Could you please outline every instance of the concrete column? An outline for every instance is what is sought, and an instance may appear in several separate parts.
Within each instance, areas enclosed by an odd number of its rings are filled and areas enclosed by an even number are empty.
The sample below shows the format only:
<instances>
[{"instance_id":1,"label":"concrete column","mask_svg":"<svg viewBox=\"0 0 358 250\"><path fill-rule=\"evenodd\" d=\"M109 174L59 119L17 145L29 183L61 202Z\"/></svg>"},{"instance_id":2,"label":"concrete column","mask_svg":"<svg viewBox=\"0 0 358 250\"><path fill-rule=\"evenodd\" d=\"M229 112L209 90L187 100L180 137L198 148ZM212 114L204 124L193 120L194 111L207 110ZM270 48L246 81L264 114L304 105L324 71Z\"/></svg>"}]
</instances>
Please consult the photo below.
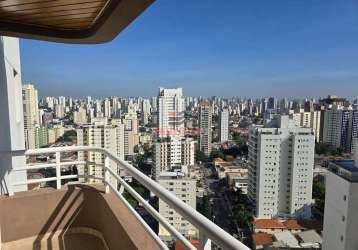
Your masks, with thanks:
<instances>
[{"instance_id":1,"label":"concrete column","mask_svg":"<svg viewBox=\"0 0 358 250\"><path fill-rule=\"evenodd\" d=\"M0 35L0 195L5 194L10 194L14 192L23 191L27 190L27 185L13 186L12 183L25 181L27 177L25 171L21 171L15 172L14 169L24 167L26 160L24 155L25 149L22 95L21 70L20 63L19 40L16 38L2 37Z\"/></svg>"}]
</instances>

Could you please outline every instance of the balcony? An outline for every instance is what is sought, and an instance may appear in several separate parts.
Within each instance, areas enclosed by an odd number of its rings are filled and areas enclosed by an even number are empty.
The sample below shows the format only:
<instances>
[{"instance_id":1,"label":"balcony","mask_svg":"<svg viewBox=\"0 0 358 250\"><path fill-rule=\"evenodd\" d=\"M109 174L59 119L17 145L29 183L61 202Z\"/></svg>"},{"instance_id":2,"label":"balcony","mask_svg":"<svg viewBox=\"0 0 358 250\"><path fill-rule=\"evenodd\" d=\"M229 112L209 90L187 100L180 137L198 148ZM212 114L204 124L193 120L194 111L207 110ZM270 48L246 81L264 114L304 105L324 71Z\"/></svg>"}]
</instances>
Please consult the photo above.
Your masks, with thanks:
<instances>
[{"instance_id":1,"label":"balcony","mask_svg":"<svg viewBox=\"0 0 358 250\"><path fill-rule=\"evenodd\" d=\"M198 229L200 241L200 249L210 249L211 240L224 249L238 249L243 250L248 248L198 212L183 202L173 194L129 164L102 148L83 146L74 146L72 147L58 147L30 150L25 153L28 157L38 155L55 155L55 162L28 165L12 171L26 171L44 169L55 169L56 176L15 182L9 190L15 190L16 185L31 185L49 182L55 182L56 189L48 188L14 193L10 191L10 195L1 197L0 202L1 211L0 218L2 249L170 249L166 245L128 202L123 196L124 189L131 194L146 210L155 219L178 241L187 249L197 249L193 245L126 182L114 171L110 168L109 161L113 161L160 199L165 202ZM66 162L61 162L61 154L70 152L95 152L103 154L105 158L105 164L100 165L103 169L103 177L76 174L62 175L61 168L72 165L86 165L87 162L77 160ZM66 185L62 185L61 180L79 179L84 181L70 182ZM88 184L93 179L100 180L99 184ZM117 182L118 186L113 184L113 179Z\"/></svg>"}]
</instances>

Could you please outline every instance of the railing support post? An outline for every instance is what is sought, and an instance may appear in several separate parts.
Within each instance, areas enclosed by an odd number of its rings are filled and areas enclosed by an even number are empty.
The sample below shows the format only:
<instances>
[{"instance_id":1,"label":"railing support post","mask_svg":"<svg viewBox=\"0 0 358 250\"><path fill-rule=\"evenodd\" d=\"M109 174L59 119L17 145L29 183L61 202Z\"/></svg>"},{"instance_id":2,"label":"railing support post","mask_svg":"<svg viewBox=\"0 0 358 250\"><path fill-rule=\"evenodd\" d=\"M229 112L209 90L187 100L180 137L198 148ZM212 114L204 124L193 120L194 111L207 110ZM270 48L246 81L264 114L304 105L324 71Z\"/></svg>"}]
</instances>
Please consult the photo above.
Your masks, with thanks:
<instances>
[{"instance_id":1,"label":"railing support post","mask_svg":"<svg viewBox=\"0 0 358 250\"><path fill-rule=\"evenodd\" d=\"M209 250L213 249L211 247L211 242L210 238L209 240L207 236L199 232L200 242L200 249L203 250Z\"/></svg>"},{"instance_id":2,"label":"railing support post","mask_svg":"<svg viewBox=\"0 0 358 250\"><path fill-rule=\"evenodd\" d=\"M7 182L11 184L9 185L8 190L8 194L9 196L13 196L14 194L14 188L11 181ZM5 176L5 178L10 178L10 176Z\"/></svg>"},{"instance_id":3,"label":"railing support post","mask_svg":"<svg viewBox=\"0 0 358 250\"><path fill-rule=\"evenodd\" d=\"M60 160L61 155L60 152L56 152L55 154L56 164L56 187L57 189L61 189L61 168L60 162L61 158Z\"/></svg>"},{"instance_id":4,"label":"railing support post","mask_svg":"<svg viewBox=\"0 0 358 250\"><path fill-rule=\"evenodd\" d=\"M123 194L124 190L125 190L123 185L121 184L120 188L119 189L119 193L122 194Z\"/></svg>"},{"instance_id":5,"label":"railing support post","mask_svg":"<svg viewBox=\"0 0 358 250\"><path fill-rule=\"evenodd\" d=\"M105 189L105 193L109 193L110 188L108 184L110 180L108 179L110 179L109 174L110 174L108 170L109 168L109 157L107 156L105 157L104 168L104 181Z\"/></svg>"}]
</instances>

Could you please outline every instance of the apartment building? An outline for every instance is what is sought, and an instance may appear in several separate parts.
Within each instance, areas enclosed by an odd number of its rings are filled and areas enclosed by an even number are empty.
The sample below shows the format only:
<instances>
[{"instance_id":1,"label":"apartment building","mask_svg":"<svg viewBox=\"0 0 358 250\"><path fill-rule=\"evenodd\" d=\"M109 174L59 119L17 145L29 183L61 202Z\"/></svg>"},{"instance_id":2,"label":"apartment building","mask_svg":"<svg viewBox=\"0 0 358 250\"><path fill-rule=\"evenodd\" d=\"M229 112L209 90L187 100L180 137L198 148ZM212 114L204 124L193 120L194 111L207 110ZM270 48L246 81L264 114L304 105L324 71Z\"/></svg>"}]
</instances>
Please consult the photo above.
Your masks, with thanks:
<instances>
[{"instance_id":1,"label":"apartment building","mask_svg":"<svg viewBox=\"0 0 358 250\"><path fill-rule=\"evenodd\" d=\"M47 134L48 139L48 143L51 144L55 143L59 138L63 136L65 132L65 128L61 126L57 126L59 127L49 128L47 129L48 135Z\"/></svg>"},{"instance_id":2,"label":"apartment building","mask_svg":"<svg viewBox=\"0 0 358 250\"><path fill-rule=\"evenodd\" d=\"M170 171L177 169L182 170L182 166L193 166L195 162L195 146L196 142L190 138L182 138L175 137L171 138L164 138L154 144L154 176L158 177L161 172Z\"/></svg>"},{"instance_id":3,"label":"apartment building","mask_svg":"<svg viewBox=\"0 0 358 250\"><path fill-rule=\"evenodd\" d=\"M35 136L35 128L39 126L40 126L39 116L38 101L38 92L34 85L30 84L26 84L22 86L23 113L24 117L25 142L26 149L32 149L36 147Z\"/></svg>"},{"instance_id":4,"label":"apartment building","mask_svg":"<svg viewBox=\"0 0 358 250\"><path fill-rule=\"evenodd\" d=\"M48 135L48 129L44 127L39 127L35 128L35 146L36 148L40 148L48 145L49 144Z\"/></svg>"},{"instance_id":5,"label":"apartment building","mask_svg":"<svg viewBox=\"0 0 358 250\"><path fill-rule=\"evenodd\" d=\"M295 125L301 127L311 128L314 130L316 143L320 141L321 120L321 111L316 111L306 112L305 113L303 109L299 111L301 112L290 114L290 118L294 121Z\"/></svg>"},{"instance_id":6,"label":"apartment building","mask_svg":"<svg viewBox=\"0 0 358 250\"><path fill-rule=\"evenodd\" d=\"M159 138L171 136L184 136L185 131L184 126L184 114L185 108L184 103L183 92L182 88L171 89L159 88L159 92L157 100L158 104L158 134Z\"/></svg>"},{"instance_id":7,"label":"apartment building","mask_svg":"<svg viewBox=\"0 0 358 250\"><path fill-rule=\"evenodd\" d=\"M148 99L144 99L141 103L141 121L143 125L147 125L149 121L149 117L151 113L151 109L150 100Z\"/></svg>"},{"instance_id":8,"label":"apartment building","mask_svg":"<svg viewBox=\"0 0 358 250\"><path fill-rule=\"evenodd\" d=\"M222 143L227 142L229 138L229 110L226 108L225 108L220 112L219 125L219 141Z\"/></svg>"},{"instance_id":9,"label":"apartment building","mask_svg":"<svg viewBox=\"0 0 358 250\"><path fill-rule=\"evenodd\" d=\"M196 180L186 177L183 173L177 172L163 172L157 180L159 184L169 191L173 193L180 199L191 207L196 209ZM198 236L196 228L187 221L179 214L173 209L160 199L159 202L159 213L166 218L167 221L173 226L182 234L188 237ZM159 226L159 231L158 235L164 240L170 240L172 236L160 223Z\"/></svg>"},{"instance_id":10,"label":"apartment building","mask_svg":"<svg viewBox=\"0 0 358 250\"><path fill-rule=\"evenodd\" d=\"M325 110L324 113L323 137L322 138L323 142L328 144L335 148L341 148L348 152L354 152L355 143L352 143L358 139L358 110L347 109L340 108L337 106L333 106L333 109Z\"/></svg>"},{"instance_id":11,"label":"apartment building","mask_svg":"<svg viewBox=\"0 0 358 250\"><path fill-rule=\"evenodd\" d=\"M77 145L93 146L98 147L104 148L115 154L117 156L122 159L124 159L124 124L108 125L95 125L86 125L77 130ZM87 165L78 167L78 172L80 175L87 174L91 175L95 177L103 177L103 170L102 166L97 165L105 163L105 159L103 154L99 152L78 152L78 157L79 161L88 161ZM121 170L118 165L111 160L110 159L109 164L110 168L117 173L120 173L121 177L126 174ZM113 185L117 186L117 182L114 178L110 181ZM91 182L101 182L101 180L96 180L92 179Z\"/></svg>"},{"instance_id":12,"label":"apartment building","mask_svg":"<svg viewBox=\"0 0 358 250\"><path fill-rule=\"evenodd\" d=\"M74 123L78 125L82 125L87 123L87 115L86 111L83 107L79 107L78 110L73 113L73 119Z\"/></svg>"},{"instance_id":13,"label":"apartment building","mask_svg":"<svg viewBox=\"0 0 358 250\"><path fill-rule=\"evenodd\" d=\"M248 193L249 197L254 203L256 207L256 217L261 218L284 217L310 217L310 206L312 202L312 185L313 175L315 138L313 129L309 128L303 128L295 126L294 121L289 119L288 116L276 116L273 120L269 121L265 127L259 126L251 126L249 134L249 178Z\"/></svg>"},{"instance_id":14,"label":"apartment building","mask_svg":"<svg viewBox=\"0 0 358 250\"><path fill-rule=\"evenodd\" d=\"M323 245L322 250L354 250L358 248L358 240L357 236L358 224L358 216L357 212L358 204L358 168L357 161L349 160L333 161L329 163L329 171L326 177L325 207L324 214Z\"/></svg>"},{"instance_id":15,"label":"apartment building","mask_svg":"<svg viewBox=\"0 0 358 250\"><path fill-rule=\"evenodd\" d=\"M200 132L199 145L200 150L206 155L209 156L211 152L212 134L212 108L209 102L203 102L200 104L199 113L199 128Z\"/></svg>"},{"instance_id":16,"label":"apartment building","mask_svg":"<svg viewBox=\"0 0 358 250\"><path fill-rule=\"evenodd\" d=\"M191 138L186 138L181 140L181 153L182 165L189 166L194 166L195 162L195 154L196 146L197 142Z\"/></svg>"},{"instance_id":17,"label":"apartment building","mask_svg":"<svg viewBox=\"0 0 358 250\"><path fill-rule=\"evenodd\" d=\"M126 114L123 120L124 128L124 155L127 156L132 156L135 154L134 150L135 148L139 143L138 125L138 121L136 112L131 111L131 112Z\"/></svg>"}]
</instances>

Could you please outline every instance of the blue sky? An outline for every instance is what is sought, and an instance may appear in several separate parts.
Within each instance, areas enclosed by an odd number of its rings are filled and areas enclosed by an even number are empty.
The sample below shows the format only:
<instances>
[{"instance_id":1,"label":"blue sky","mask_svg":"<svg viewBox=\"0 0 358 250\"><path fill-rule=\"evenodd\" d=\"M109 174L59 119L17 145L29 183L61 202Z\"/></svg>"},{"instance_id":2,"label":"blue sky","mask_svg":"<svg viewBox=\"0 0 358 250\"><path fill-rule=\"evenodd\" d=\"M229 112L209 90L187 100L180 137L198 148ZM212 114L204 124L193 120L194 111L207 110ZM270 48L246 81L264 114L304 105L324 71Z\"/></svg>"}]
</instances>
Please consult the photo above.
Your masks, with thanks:
<instances>
[{"instance_id":1,"label":"blue sky","mask_svg":"<svg viewBox=\"0 0 358 250\"><path fill-rule=\"evenodd\" d=\"M42 95L71 95L77 97L89 95L100 96L116 95L121 96L149 96L156 95L158 86L171 87L182 86L186 95L200 96L259 96L316 97L331 94L350 97L358 96L358 1L354 0L283 0L261 1L227 0L223 1L205 0L158 0L149 8L112 42L99 45L68 45L26 40L21 40L22 80L35 83Z\"/></svg>"}]
</instances>

